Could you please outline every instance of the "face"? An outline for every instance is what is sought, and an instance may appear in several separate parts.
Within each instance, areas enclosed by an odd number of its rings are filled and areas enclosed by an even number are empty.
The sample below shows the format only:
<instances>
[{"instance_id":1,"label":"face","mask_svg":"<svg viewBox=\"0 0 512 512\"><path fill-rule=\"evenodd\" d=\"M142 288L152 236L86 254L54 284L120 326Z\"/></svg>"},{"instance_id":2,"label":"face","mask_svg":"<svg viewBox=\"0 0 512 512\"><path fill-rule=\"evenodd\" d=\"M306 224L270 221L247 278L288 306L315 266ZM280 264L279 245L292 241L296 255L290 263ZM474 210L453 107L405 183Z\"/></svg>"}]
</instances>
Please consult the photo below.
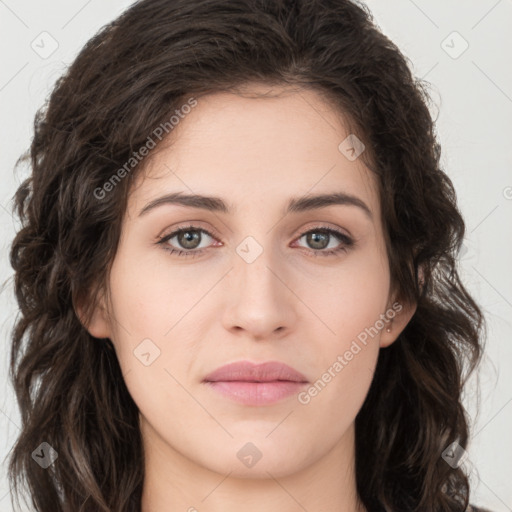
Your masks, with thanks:
<instances>
[{"instance_id":1,"label":"face","mask_svg":"<svg viewBox=\"0 0 512 512\"><path fill-rule=\"evenodd\" d=\"M353 424L368 392L380 348L392 343L411 315L389 295L390 281L376 181L359 158L350 158L340 144L348 137L339 114L314 91L273 89L274 96L259 98L220 92L203 98L172 130L172 144L152 156L131 193L110 278L110 317L99 307L89 327L91 334L112 339L129 390L139 409L144 442L158 447L160 452L223 474L258 477L287 475L317 462L353 439ZM305 383L208 383L203 380L218 367L238 361L284 363L303 375ZM219 198L218 202L201 203L214 208L155 200L177 192ZM288 210L289 202L323 194L344 194L358 199L351 202L303 202ZM253 92L269 92L267 87L253 85ZM391 334L383 320L394 317Z\"/></svg>"}]
</instances>

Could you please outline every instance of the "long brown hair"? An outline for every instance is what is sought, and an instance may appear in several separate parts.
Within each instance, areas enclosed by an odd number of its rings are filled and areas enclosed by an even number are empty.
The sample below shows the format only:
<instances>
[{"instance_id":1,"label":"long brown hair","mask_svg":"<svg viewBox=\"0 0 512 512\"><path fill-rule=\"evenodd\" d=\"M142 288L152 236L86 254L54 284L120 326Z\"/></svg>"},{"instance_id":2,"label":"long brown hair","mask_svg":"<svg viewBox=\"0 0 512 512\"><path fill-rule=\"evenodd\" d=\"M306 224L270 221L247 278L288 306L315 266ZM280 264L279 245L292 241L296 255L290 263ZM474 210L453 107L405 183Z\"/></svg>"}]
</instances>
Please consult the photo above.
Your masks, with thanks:
<instances>
[{"instance_id":1,"label":"long brown hair","mask_svg":"<svg viewBox=\"0 0 512 512\"><path fill-rule=\"evenodd\" d=\"M31 174L21 185L14 196L14 210L22 223L9 252L20 313L12 333L10 374L21 412L22 429L10 455L9 476L19 504L19 482L26 483L34 507L40 512L139 511L144 477L144 455L139 428L137 408L126 387L111 341L92 338L77 316L77 303L91 306L108 285L110 266L115 256L130 187L144 164L126 167L126 163L171 116L192 98L218 91L232 91L251 82L311 88L326 97L366 148L361 157L378 179L392 287L403 301L417 303L416 313L394 344L381 350L373 382L356 420L356 474L359 497L369 511L462 512L469 504L469 480L461 467L451 467L440 455L453 441L467 447L469 422L460 398L464 384L482 357L483 314L459 279L456 260L466 232L452 183L440 166L440 146L436 139L427 82L415 79L402 52L378 30L367 7L348 0L141 0L99 31L86 45L56 85L46 105L35 116L33 143L25 156L31 163ZM32 456L38 450L45 455L58 454L54 463L43 469ZM123 178L112 182L108 194L99 193L115 173Z\"/></svg>"}]
</instances>

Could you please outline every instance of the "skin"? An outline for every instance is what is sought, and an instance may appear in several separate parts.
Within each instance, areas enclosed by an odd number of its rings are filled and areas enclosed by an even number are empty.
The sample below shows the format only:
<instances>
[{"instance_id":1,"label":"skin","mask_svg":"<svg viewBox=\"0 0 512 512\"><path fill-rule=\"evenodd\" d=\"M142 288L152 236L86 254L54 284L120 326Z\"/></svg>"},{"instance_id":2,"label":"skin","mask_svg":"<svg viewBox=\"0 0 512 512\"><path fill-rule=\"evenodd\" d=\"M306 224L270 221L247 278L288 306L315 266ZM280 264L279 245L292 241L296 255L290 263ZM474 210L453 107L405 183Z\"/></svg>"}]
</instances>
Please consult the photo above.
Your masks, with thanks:
<instances>
[{"instance_id":1,"label":"skin","mask_svg":"<svg viewBox=\"0 0 512 512\"><path fill-rule=\"evenodd\" d=\"M370 327L397 301L390 294L390 281L377 186L373 175L358 158L351 162L337 147L347 136L341 117L316 91L251 85L244 95L219 93L200 98L196 107L174 128L170 145L152 154L130 195L119 247L112 266L108 299L100 301L87 328L93 336L112 339L127 386L140 411L140 423L145 450L145 477L142 512L195 511L295 512L301 510L335 512L364 510L357 498L354 468L354 422L371 384L379 351L394 342L414 313L416 307L403 305L393 320L390 334L383 327L306 405L294 395L268 406L247 406L229 400L201 383L205 376L218 367L237 360L280 361L294 367L314 383L344 354L361 332ZM343 190L360 198L371 209L373 221L356 206L335 205L307 212L283 214L289 198ZM194 193L221 197L236 209L231 215L165 203L139 217L140 210L153 199L172 192ZM157 238L190 224L213 233L213 238L203 233L198 247L207 249L195 258L169 254ZM338 229L357 241L356 245L331 256L313 255L321 250L304 234L321 226ZM248 235L254 238L264 251L250 265L235 250ZM147 337L161 350L159 356L147 367L133 353ZM236 453L250 441L261 452L261 459L250 468L242 463ZM187 251L183 237L167 241L167 246ZM332 235L325 243L330 250L344 243ZM255 98L249 92L271 92L270 97Z\"/></svg>"}]
</instances>

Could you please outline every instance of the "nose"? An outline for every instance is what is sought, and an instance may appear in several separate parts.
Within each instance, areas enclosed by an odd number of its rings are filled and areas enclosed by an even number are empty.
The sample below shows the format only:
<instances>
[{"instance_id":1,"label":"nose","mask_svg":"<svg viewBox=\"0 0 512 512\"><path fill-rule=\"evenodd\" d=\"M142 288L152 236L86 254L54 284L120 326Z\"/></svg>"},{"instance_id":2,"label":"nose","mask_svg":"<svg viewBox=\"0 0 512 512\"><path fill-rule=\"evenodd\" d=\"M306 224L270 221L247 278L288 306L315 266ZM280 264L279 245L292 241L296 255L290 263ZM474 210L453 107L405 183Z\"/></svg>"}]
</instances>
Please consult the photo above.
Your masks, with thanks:
<instances>
[{"instance_id":1,"label":"nose","mask_svg":"<svg viewBox=\"0 0 512 512\"><path fill-rule=\"evenodd\" d=\"M253 240L249 239L246 244L242 243L238 248L233 260L233 267L226 277L225 289L230 298L225 301L226 306L222 319L224 328L234 333L243 332L252 339L257 340L273 339L286 335L297 323L298 316L297 309L300 301L293 292L293 286L291 282L291 275L276 252L269 249L265 249Z\"/></svg>"}]
</instances>

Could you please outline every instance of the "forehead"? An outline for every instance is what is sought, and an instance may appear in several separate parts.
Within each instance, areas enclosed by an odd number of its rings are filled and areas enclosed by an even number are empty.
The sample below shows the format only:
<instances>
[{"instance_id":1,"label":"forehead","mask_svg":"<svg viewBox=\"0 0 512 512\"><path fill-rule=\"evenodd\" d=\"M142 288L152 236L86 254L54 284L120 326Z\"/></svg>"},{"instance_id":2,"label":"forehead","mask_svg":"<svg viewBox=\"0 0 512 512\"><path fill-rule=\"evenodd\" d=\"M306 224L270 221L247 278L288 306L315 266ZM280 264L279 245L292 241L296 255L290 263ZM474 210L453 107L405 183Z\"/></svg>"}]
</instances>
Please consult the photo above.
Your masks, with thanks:
<instances>
[{"instance_id":1,"label":"forehead","mask_svg":"<svg viewBox=\"0 0 512 512\"><path fill-rule=\"evenodd\" d=\"M196 106L180 119L169 134L162 147L149 157L137 179L129 201L130 217L137 214L147 202L164 193L177 192L201 194L229 198L234 213L244 207L262 208L269 204L282 205L283 201L293 196L330 193L343 191L361 198L378 217L378 197L375 177L359 157L351 161L344 150L346 143L342 144L350 134L344 124L343 116L316 91L302 89L251 85L238 94L223 92L200 97Z\"/></svg>"}]
</instances>

